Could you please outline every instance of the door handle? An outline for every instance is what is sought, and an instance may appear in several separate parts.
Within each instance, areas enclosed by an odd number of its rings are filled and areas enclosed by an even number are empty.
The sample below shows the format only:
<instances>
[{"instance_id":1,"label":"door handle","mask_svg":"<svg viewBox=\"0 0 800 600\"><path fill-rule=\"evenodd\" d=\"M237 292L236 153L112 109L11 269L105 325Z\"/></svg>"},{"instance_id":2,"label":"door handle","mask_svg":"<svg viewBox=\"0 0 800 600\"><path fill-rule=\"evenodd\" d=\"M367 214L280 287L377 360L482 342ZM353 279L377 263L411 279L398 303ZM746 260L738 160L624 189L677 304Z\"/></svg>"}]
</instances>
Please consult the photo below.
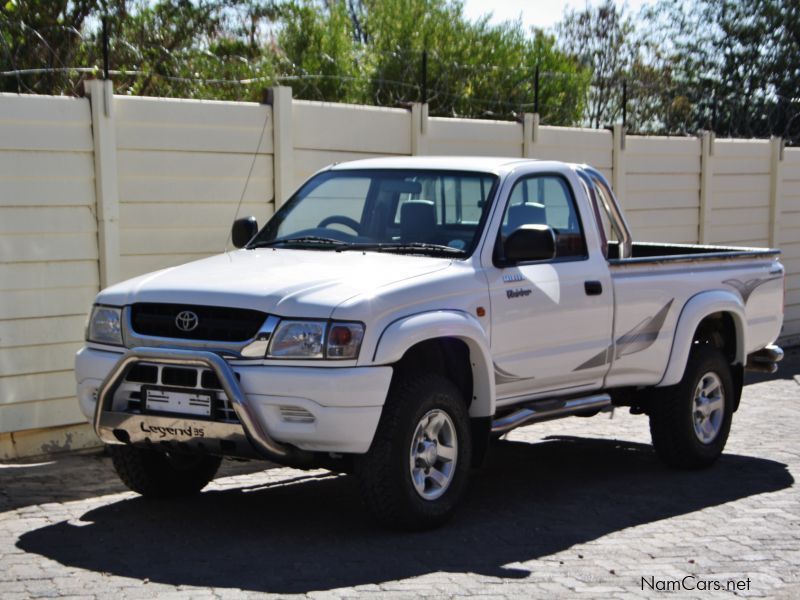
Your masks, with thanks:
<instances>
[{"instance_id":1,"label":"door handle","mask_svg":"<svg viewBox=\"0 0 800 600\"><path fill-rule=\"evenodd\" d=\"M585 293L590 296L597 295L601 295L603 290L601 281L592 280L588 280L590 281L585 281L584 285L585 289Z\"/></svg>"}]
</instances>

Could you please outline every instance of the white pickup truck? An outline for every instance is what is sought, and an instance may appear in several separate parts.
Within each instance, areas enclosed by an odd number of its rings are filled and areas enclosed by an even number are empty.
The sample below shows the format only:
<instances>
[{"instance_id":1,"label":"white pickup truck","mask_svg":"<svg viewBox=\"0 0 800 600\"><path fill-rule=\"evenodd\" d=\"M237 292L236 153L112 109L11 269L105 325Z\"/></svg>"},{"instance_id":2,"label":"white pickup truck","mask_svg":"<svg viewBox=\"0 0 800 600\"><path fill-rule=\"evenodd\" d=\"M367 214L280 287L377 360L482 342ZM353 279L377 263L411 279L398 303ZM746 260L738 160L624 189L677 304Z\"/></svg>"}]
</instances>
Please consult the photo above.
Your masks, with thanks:
<instances>
[{"instance_id":1,"label":"white pickup truck","mask_svg":"<svg viewBox=\"0 0 800 600\"><path fill-rule=\"evenodd\" d=\"M267 460L286 465L356 473L369 511L388 526L415 529L437 526L450 516L464 491L470 468L479 465L492 438L521 425L572 415L587 416L622 405L649 416L654 449L667 464L690 469L710 465L722 453L740 397L745 368L773 371L783 352L774 344L782 325L784 271L776 250L632 242L628 227L605 177L591 167L558 162L492 158L418 157L365 160L331 166L309 178L260 230L252 217L235 221L231 237L238 250L142 276L106 288L98 295L87 326L86 344L76 357L79 406L108 448L119 476L131 489L144 495L169 496L196 493L212 479L223 456Z\"/></svg>"}]
</instances>

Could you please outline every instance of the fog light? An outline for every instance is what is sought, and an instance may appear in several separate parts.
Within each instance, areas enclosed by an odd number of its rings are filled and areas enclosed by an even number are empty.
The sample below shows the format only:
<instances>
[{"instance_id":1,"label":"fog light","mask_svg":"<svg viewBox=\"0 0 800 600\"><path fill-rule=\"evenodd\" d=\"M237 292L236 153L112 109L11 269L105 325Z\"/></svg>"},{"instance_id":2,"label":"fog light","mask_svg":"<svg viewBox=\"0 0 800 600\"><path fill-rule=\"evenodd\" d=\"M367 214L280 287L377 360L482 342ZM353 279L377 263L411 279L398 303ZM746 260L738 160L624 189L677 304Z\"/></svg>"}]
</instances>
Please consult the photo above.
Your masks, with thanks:
<instances>
[{"instance_id":1,"label":"fog light","mask_svg":"<svg viewBox=\"0 0 800 600\"><path fill-rule=\"evenodd\" d=\"M291 423L313 423L315 419L314 415L304 408L295 406L280 406L279 409L283 421Z\"/></svg>"}]
</instances>

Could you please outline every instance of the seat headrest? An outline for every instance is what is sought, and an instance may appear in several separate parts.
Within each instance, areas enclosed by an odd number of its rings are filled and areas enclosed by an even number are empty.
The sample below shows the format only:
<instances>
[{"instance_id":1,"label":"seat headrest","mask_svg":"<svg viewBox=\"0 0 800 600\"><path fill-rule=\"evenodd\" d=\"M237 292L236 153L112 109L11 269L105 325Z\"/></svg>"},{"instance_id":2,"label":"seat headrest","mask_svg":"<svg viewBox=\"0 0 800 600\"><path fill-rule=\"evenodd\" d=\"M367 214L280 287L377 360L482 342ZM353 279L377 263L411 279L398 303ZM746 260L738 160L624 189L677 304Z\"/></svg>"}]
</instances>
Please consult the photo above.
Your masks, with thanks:
<instances>
[{"instance_id":1,"label":"seat headrest","mask_svg":"<svg viewBox=\"0 0 800 600\"><path fill-rule=\"evenodd\" d=\"M401 207L400 220L401 240L405 242L427 242L431 241L435 233L436 227L436 212L434 202L422 199L417 199L404 202Z\"/></svg>"},{"instance_id":2,"label":"seat headrest","mask_svg":"<svg viewBox=\"0 0 800 600\"><path fill-rule=\"evenodd\" d=\"M508 229L510 232L515 230L523 225L530 224L546 224L546 214L544 205L537 203L525 203L511 206L508 211Z\"/></svg>"}]
</instances>

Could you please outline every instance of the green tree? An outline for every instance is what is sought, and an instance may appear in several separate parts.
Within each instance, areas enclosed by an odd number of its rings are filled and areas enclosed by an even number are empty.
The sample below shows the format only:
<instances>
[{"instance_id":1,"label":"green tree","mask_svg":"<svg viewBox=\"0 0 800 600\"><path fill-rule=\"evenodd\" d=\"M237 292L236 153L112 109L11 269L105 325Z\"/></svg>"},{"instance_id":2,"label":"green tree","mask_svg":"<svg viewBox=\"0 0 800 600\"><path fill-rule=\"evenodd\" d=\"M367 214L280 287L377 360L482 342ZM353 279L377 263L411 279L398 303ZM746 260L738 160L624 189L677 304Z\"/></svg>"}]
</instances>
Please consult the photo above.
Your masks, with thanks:
<instances>
[{"instance_id":1,"label":"green tree","mask_svg":"<svg viewBox=\"0 0 800 600\"><path fill-rule=\"evenodd\" d=\"M80 63L86 59L87 51L83 33L87 22L99 9L100 0L10 0L0 3L0 71L15 71L14 76L0 77L0 91L24 93L55 94L78 92L81 76L70 68L85 65Z\"/></svg>"},{"instance_id":2,"label":"green tree","mask_svg":"<svg viewBox=\"0 0 800 600\"><path fill-rule=\"evenodd\" d=\"M663 0L650 11L648 17L656 42L664 49L673 74L673 99L683 104L687 129L713 128L721 135L743 137L781 135L794 143L800 143L800 4L797 0L702 0L688 5L678 0Z\"/></svg>"},{"instance_id":3,"label":"green tree","mask_svg":"<svg viewBox=\"0 0 800 600\"><path fill-rule=\"evenodd\" d=\"M623 81L629 80L637 66L641 66L640 55L640 42L633 36L634 28L633 21L624 8L618 8L612 0L606 0L603 4L587 7L583 10L565 12L564 18L557 26L559 46L569 54L577 58L584 67L592 71L591 84L587 91L584 119L587 125L597 128L610 124L619 118L622 112Z\"/></svg>"},{"instance_id":4,"label":"green tree","mask_svg":"<svg viewBox=\"0 0 800 600\"><path fill-rule=\"evenodd\" d=\"M541 71L540 110L547 123L570 124L581 114L583 93L588 81L588 72L556 48L554 38L538 31L527 37L518 22L491 27L487 17L473 23L465 18L461 4L444 0L331 0L323 5L312 0L291 5L296 18L286 21L278 38L279 44L298 79L294 90L297 96L395 106L421 100L426 88L431 115L473 116L496 118L514 118L524 111L533 111L533 79L537 65ZM320 79L315 73L335 80L324 89L320 83L312 86L304 82ZM427 80L423 83L423 56L427 52ZM349 18L349 25L342 25L343 18Z\"/></svg>"},{"instance_id":5,"label":"green tree","mask_svg":"<svg viewBox=\"0 0 800 600\"><path fill-rule=\"evenodd\" d=\"M293 87L295 95L304 99L346 102L363 102L363 78L360 74L359 51L355 43L351 20L344 2L330 2L324 8L313 2L290 2L280 6L281 28L277 37L277 42L282 80Z\"/></svg>"},{"instance_id":6,"label":"green tree","mask_svg":"<svg viewBox=\"0 0 800 600\"><path fill-rule=\"evenodd\" d=\"M271 83L274 73L273 51L263 47L256 33L260 23L275 17L271 3L255 3L242 0L61 0L11 0L0 6L0 52L4 71L22 71L13 77L3 77L0 82L3 91L52 94L79 94L83 78L101 75L102 57L101 21L107 15L110 34L110 69L119 72L113 76L116 92L129 94L230 99L260 96L257 87L248 88L230 82L250 78Z\"/></svg>"},{"instance_id":7,"label":"green tree","mask_svg":"<svg viewBox=\"0 0 800 600\"><path fill-rule=\"evenodd\" d=\"M112 41L111 68L123 73L114 77L116 92L136 95L211 98L225 100L260 99L260 89L274 81L274 52L264 47L257 33L259 21L275 18L270 5L245 3L232 0L160 0L154 3L142 0L131 3L124 13L114 13L111 20ZM254 80L261 85L245 85L237 82ZM99 45L98 30L91 38L95 45Z\"/></svg>"},{"instance_id":8,"label":"green tree","mask_svg":"<svg viewBox=\"0 0 800 600\"><path fill-rule=\"evenodd\" d=\"M126 94L227 99L260 99L262 89L279 81L293 86L295 97L394 106L421 100L425 87L432 115L513 118L533 109L535 70L541 71L540 112L548 124L571 124L579 119L590 72L556 47L555 38L540 31L526 33L519 22L492 26L486 17L473 23L465 17L459 0L111 0L7 0L1 12L0 51L8 70L61 68L57 73L39 72L3 78L3 89L39 93L80 93L82 78L101 75L101 23L105 15L110 33L110 64L116 93ZM422 56L427 56L427 87L422 81Z\"/></svg>"}]
</instances>

